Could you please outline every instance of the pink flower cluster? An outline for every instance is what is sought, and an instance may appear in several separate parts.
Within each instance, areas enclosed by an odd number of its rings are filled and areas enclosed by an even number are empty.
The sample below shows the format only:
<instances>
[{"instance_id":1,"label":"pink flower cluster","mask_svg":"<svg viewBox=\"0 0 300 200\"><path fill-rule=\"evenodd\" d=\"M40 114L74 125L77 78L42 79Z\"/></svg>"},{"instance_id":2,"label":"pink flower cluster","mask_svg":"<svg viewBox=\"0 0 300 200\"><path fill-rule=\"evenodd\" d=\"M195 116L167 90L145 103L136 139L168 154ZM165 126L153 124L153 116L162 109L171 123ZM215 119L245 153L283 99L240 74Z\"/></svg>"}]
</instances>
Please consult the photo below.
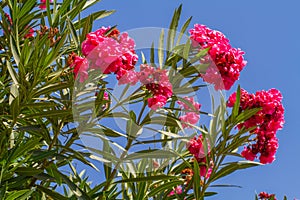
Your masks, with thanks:
<instances>
[{"instance_id":1,"label":"pink flower cluster","mask_svg":"<svg viewBox=\"0 0 300 200\"><path fill-rule=\"evenodd\" d=\"M213 164L211 160L208 165L207 161L207 157L209 157L210 151L210 146L208 140L205 145L204 143L204 139L201 134L198 138L195 137L188 142L187 147L189 151L194 157L201 165L199 166L200 168L200 176L204 177L209 178L211 173Z\"/></svg>"},{"instance_id":2,"label":"pink flower cluster","mask_svg":"<svg viewBox=\"0 0 300 200\"><path fill-rule=\"evenodd\" d=\"M144 85L145 85L146 89L151 92L152 96L152 97L148 98L148 105L151 109L155 110L164 106L169 98L173 95L172 89L172 85L169 80L166 70L157 69L149 65L143 64L140 67L140 71L137 75L140 82Z\"/></svg>"},{"instance_id":3,"label":"pink flower cluster","mask_svg":"<svg viewBox=\"0 0 300 200\"><path fill-rule=\"evenodd\" d=\"M129 37L127 33L121 33L116 29L110 31L110 27L103 27L93 32L87 34L86 39L82 44L82 53L88 60L88 66L84 65L83 67L78 66L81 62L78 62L78 65L74 65L78 67L78 71L74 71L76 77L79 74L84 76L80 77L80 81L86 80L87 76L87 71L89 68L98 70L105 74L115 73L120 84L125 84L129 83L133 85L138 81L137 75L133 70L138 58L134 50L135 45L134 40ZM79 58L76 60L81 60L84 58Z\"/></svg>"},{"instance_id":4,"label":"pink flower cluster","mask_svg":"<svg viewBox=\"0 0 300 200\"><path fill-rule=\"evenodd\" d=\"M255 108L262 108L256 114L244 122L238 125L239 130L243 127L247 129L256 126L256 128L250 132L256 136L253 142L256 142L245 147L241 154L248 160L252 160L252 161L256 158L258 153L260 153L260 162L264 164L268 163L272 163L275 159L275 154L278 148L278 140L276 137L276 132L283 127L284 121L284 109L282 103L282 96L280 92L275 89L271 89L268 91L259 91L254 94L250 94L246 91L242 89L241 91L240 106L240 110L243 110ZM236 92L229 97L228 104L229 107L233 107L233 106L236 101Z\"/></svg>"},{"instance_id":5,"label":"pink flower cluster","mask_svg":"<svg viewBox=\"0 0 300 200\"><path fill-rule=\"evenodd\" d=\"M41 4L40 2L39 8L45 10L46 8L46 1L48 0L40 0ZM53 2L53 0L51 0L48 2Z\"/></svg>"},{"instance_id":6,"label":"pink flower cluster","mask_svg":"<svg viewBox=\"0 0 300 200\"><path fill-rule=\"evenodd\" d=\"M203 80L209 83L214 84L215 90L223 90L221 89L229 90L232 86L239 78L240 72L247 63L243 58L244 52L239 49L233 48L231 46L228 39L224 35L224 34L218 31L210 29L203 25L195 24L193 29L189 31L191 35L190 37L192 40L193 46L197 46L200 45L200 48L203 49L209 48L208 54L210 58L208 56L202 60L205 63L209 63L209 60L213 61L208 68L205 74L200 74Z\"/></svg>"},{"instance_id":7,"label":"pink flower cluster","mask_svg":"<svg viewBox=\"0 0 300 200\"><path fill-rule=\"evenodd\" d=\"M274 200L276 200L275 194L269 194L265 192L260 192L259 194L259 198L262 200L268 200L272 198Z\"/></svg>"},{"instance_id":8,"label":"pink flower cluster","mask_svg":"<svg viewBox=\"0 0 300 200\"><path fill-rule=\"evenodd\" d=\"M185 115L179 117L179 119L183 122L184 122L182 126L184 127L182 128L191 127L187 123L194 125L198 122L200 118L199 111L202 105L196 102L195 102L193 97L185 97L185 99L191 103L192 107L191 107L183 102L179 101L178 102L179 106L180 104L181 109L184 109Z\"/></svg>"},{"instance_id":9,"label":"pink flower cluster","mask_svg":"<svg viewBox=\"0 0 300 200\"><path fill-rule=\"evenodd\" d=\"M135 84L138 80L135 74L131 71L138 60L138 56L136 55L134 50L135 44L134 40L129 37L127 33L120 33L116 28L107 35L105 33L111 29L103 27L92 33L87 34L86 39L82 44L82 52L84 56L88 56L93 62L93 69L99 69L105 74L114 73L117 75L117 79L120 80L119 84L123 84L128 83Z\"/></svg>"}]
</instances>

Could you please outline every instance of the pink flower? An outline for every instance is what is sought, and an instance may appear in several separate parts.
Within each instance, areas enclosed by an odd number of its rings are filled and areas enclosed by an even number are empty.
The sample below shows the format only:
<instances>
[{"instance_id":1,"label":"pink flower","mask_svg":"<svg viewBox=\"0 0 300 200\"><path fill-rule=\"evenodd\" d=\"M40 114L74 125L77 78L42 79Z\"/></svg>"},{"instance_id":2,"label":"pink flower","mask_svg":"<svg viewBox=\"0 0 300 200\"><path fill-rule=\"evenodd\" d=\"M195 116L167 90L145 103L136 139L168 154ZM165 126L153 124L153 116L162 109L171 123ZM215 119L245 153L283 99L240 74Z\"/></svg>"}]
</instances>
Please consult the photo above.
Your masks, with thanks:
<instances>
[{"instance_id":1,"label":"pink flower","mask_svg":"<svg viewBox=\"0 0 300 200\"><path fill-rule=\"evenodd\" d=\"M172 95L172 86L171 84L167 85L163 83L150 83L146 85L146 89L150 91L155 95L162 95L166 97L166 98L170 98ZM167 86L164 86L165 85Z\"/></svg>"},{"instance_id":2,"label":"pink flower","mask_svg":"<svg viewBox=\"0 0 300 200\"><path fill-rule=\"evenodd\" d=\"M179 117L179 119L183 122L185 122L182 124L183 128L190 127L188 124L185 124L188 123L194 125L199 121L200 117L200 115L193 112L189 112L184 115Z\"/></svg>"},{"instance_id":3,"label":"pink flower","mask_svg":"<svg viewBox=\"0 0 300 200\"><path fill-rule=\"evenodd\" d=\"M186 97L184 98L192 104L192 107L191 107L187 104L183 102L179 101L178 102L181 108L186 110L185 113L185 115L179 117L180 120L185 123L183 123L182 125L184 127L182 128L191 127L190 125L186 124L187 123L194 125L199 121L200 117L199 112L201 106L202 105L196 102L195 102L193 97Z\"/></svg>"},{"instance_id":4,"label":"pink flower","mask_svg":"<svg viewBox=\"0 0 300 200\"><path fill-rule=\"evenodd\" d=\"M104 37L102 35L98 36L94 33L93 32L88 34L87 33L86 40L82 42L81 47L82 45L82 53L84 56L88 56L92 50L96 47L102 42L104 41Z\"/></svg>"},{"instance_id":5,"label":"pink flower","mask_svg":"<svg viewBox=\"0 0 300 200\"><path fill-rule=\"evenodd\" d=\"M183 109L191 111L199 111L201 107L201 103L200 105L199 103L195 101L193 97L184 97L185 100L189 101L192 105L194 107L191 107L187 104L181 101L178 101L178 103Z\"/></svg>"},{"instance_id":6,"label":"pink flower","mask_svg":"<svg viewBox=\"0 0 300 200\"><path fill-rule=\"evenodd\" d=\"M28 33L24 36L25 40L26 38L30 38L34 37L34 29L30 27Z\"/></svg>"},{"instance_id":7,"label":"pink flower","mask_svg":"<svg viewBox=\"0 0 300 200\"><path fill-rule=\"evenodd\" d=\"M212 30L203 25L195 24L193 29L189 31L191 35L190 37L192 40L192 44L196 47L200 45L200 49L209 48L208 54L209 55L203 58L202 62L210 64L207 71L201 75L204 81L209 83L214 84L216 90L223 90L221 89L229 90L235 82L239 78L240 72L247 63L243 58L244 52L239 49L233 48L231 46L228 39L222 33L218 31Z\"/></svg>"},{"instance_id":8,"label":"pink flower","mask_svg":"<svg viewBox=\"0 0 300 200\"><path fill-rule=\"evenodd\" d=\"M200 167L200 175L201 177L205 177L207 180L210 176L212 171L212 168L211 167L207 167L207 165L204 161L202 164L203 165L198 166Z\"/></svg>"},{"instance_id":9,"label":"pink flower","mask_svg":"<svg viewBox=\"0 0 300 200\"><path fill-rule=\"evenodd\" d=\"M127 70L129 71L122 69L120 69L117 73L117 79L119 80L118 84L120 85L122 84L126 84L135 85L138 81L137 73L133 70Z\"/></svg>"},{"instance_id":10,"label":"pink flower","mask_svg":"<svg viewBox=\"0 0 300 200\"><path fill-rule=\"evenodd\" d=\"M275 194L269 194L265 192L260 192L259 195L260 200L268 200L272 198L272 196L274 200L276 200Z\"/></svg>"},{"instance_id":11,"label":"pink flower","mask_svg":"<svg viewBox=\"0 0 300 200\"><path fill-rule=\"evenodd\" d=\"M182 194L182 187L181 186L177 186L176 188L171 191L168 195L169 196L171 196L176 194L180 195L178 194Z\"/></svg>"},{"instance_id":12,"label":"pink flower","mask_svg":"<svg viewBox=\"0 0 300 200\"><path fill-rule=\"evenodd\" d=\"M12 20L9 14L5 13L4 12L5 17L6 17L10 24L11 26L13 24Z\"/></svg>"},{"instance_id":13,"label":"pink flower","mask_svg":"<svg viewBox=\"0 0 300 200\"><path fill-rule=\"evenodd\" d=\"M88 65L89 67L87 59L83 58L79 56L75 56L73 59L73 63L71 64L71 67L75 68L74 69L74 74L75 78L77 78L79 74L80 80L80 82L84 82L88 77Z\"/></svg>"},{"instance_id":14,"label":"pink flower","mask_svg":"<svg viewBox=\"0 0 300 200\"><path fill-rule=\"evenodd\" d=\"M153 75L155 71L155 68L149 65L143 64L141 65L140 66L139 79L141 83L145 85L151 83L155 82L154 81L154 77Z\"/></svg>"},{"instance_id":15,"label":"pink flower","mask_svg":"<svg viewBox=\"0 0 300 200\"><path fill-rule=\"evenodd\" d=\"M259 126L253 132L258 132L262 131L265 132L276 131L282 128L284 123L284 109L281 101L282 97L279 91L275 89L272 89L268 91L259 91L254 94L249 94L246 90L241 89L240 109L242 110L255 108L259 108L263 109L243 123L239 125L239 128L245 127L246 128L250 128L254 126ZM236 95L235 93L230 96L227 105L232 108L236 100Z\"/></svg>"},{"instance_id":16,"label":"pink flower","mask_svg":"<svg viewBox=\"0 0 300 200\"><path fill-rule=\"evenodd\" d=\"M195 158L194 162L198 162L199 164L200 172L199 172L201 177L209 178L211 174L212 170L212 168L214 164L210 157L210 152L211 148L208 140L203 138L201 134L198 138L195 137L188 142L187 147L189 151L194 157ZM208 158L209 160L206 159Z\"/></svg>"},{"instance_id":17,"label":"pink flower","mask_svg":"<svg viewBox=\"0 0 300 200\"><path fill-rule=\"evenodd\" d=\"M104 92L103 99L107 101L109 100L109 96L107 92Z\"/></svg>"},{"instance_id":18,"label":"pink flower","mask_svg":"<svg viewBox=\"0 0 300 200\"><path fill-rule=\"evenodd\" d=\"M148 99L148 106L153 110L157 110L158 108L162 108L166 103L167 102L167 98L165 96L161 95L154 95L153 97L149 98Z\"/></svg>"},{"instance_id":19,"label":"pink flower","mask_svg":"<svg viewBox=\"0 0 300 200\"><path fill-rule=\"evenodd\" d=\"M275 159L275 155L278 148L278 140L276 137L276 132L282 128L284 123L284 109L282 103L282 96L278 90L274 89L267 91L259 91L254 94L249 94L246 90L241 89L240 107L240 111L248 109L261 108L261 110L244 122L238 125L238 129L256 127L251 133L257 135L253 142L244 149L241 154L244 157L248 160L254 160L257 156L258 153L260 153L259 159L262 164L272 163ZM236 100L236 92L229 97L229 99L227 103L228 107L233 107Z\"/></svg>"},{"instance_id":20,"label":"pink flower","mask_svg":"<svg viewBox=\"0 0 300 200\"><path fill-rule=\"evenodd\" d=\"M96 69L100 69L102 73L107 74L113 73L117 75L117 79L120 80L118 84L124 84L128 83L135 84L137 81L135 74L132 70L133 70L138 58L134 50L135 44L134 40L129 37L127 33L121 33L116 29L112 30L108 35L107 33L110 29L110 27L103 27L93 32L87 34L86 39L82 44L82 52L84 56L87 56L92 63L92 68ZM123 74L127 77L122 78ZM128 74L127 71L131 71Z\"/></svg>"},{"instance_id":21,"label":"pink flower","mask_svg":"<svg viewBox=\"0 0 300 200\"><path fill-rule=\"evenodd\" d=\"M172 85L169 81L168 75L166 70L156 69L150 65L142 64L140 67L140 71L137 75L140 82L145 85L145 88L151 93L153 97L149 98L148 101L148 105L151 109L155 110L164 106L169 98L171 97L173 93L172 89Z\"/></svg>"},{"instance_id":22,"label":"pink flower","mask_svg":"<svg viewBox=\"0 0 300 200\"><path fill-rule=\"evenodd\" d=\"M252 161L256 158L256 153L255 155L252 151L252 148L251 150L248 146L248 148L244 147L244 149L241 153L242 156L246 159Z\"/></svg>"},{"instance_id":23,"label":"pink flower","mask_svg":"<svg viewBox=\"0 0 300 200\"><path fill-rule=\"evenodd\" d=\"M194 45L199 45L204 48L211 47L215 45L217 45L216 47L220 48L220 50L227 50L231 48L229 41L225 36L224 34L218 31L209 29L204 25L199 24L195 24L194 27L194 29L192 29L189 31L191 35L192 42L194 42Z\"/></svg>"},{"instance_id":24,"label":"pink flower","mask_svg":"<svg viewBox=\"0 0 300 200\"><path fill-rule=\"evenodd\" d=\"M40 0L41 4L40 3L39 8L45 10L46 8L46 1L48 0ZM53 2L53 0L48 1L51 2Z\"/></svg>"},{"instance_id":25,"label":"pink flower","mask_svg":"<svg viewBox=\"0 0 300 200\"><path fill-rule=\"evenodd\" d=\"M188 142L187 146L190 153L199 161L204 158L206 157L206 156L210 151L210 146L208 140L205 145L204 143L203 145L203 138L201 134L198 138L195 137Z\"/></svg>"}]
</instances>

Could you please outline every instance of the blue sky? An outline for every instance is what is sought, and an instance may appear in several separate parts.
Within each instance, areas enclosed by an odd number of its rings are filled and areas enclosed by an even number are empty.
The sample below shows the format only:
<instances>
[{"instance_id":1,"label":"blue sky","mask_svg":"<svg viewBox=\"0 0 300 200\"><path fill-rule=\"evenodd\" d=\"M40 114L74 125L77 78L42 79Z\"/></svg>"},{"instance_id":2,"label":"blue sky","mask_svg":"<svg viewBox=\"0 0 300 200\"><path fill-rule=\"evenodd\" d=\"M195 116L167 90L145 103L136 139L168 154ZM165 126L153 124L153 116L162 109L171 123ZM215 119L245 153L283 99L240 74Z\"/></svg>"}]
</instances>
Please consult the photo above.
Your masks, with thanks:
<instances>
[{"instance_id":1,"label":"blue sky","mask_svg":"<svg viewBox=\"0 0 300 200\"><path fill-rule=\"evenodd\" d=\"M110 25L118 25L119 30L124 31L135 28L150 27L168 27L174 10L182 3L183 7L181 25L189 16L193 16L192 24L199 23L221 31L230 39L232 46L239 47L246 52L245 58L249 62L242 72L239 80L233 89L235 90L238 84L250 92L265 89L276 88L280 90L284 97L285 116L286 122L283 130L279 131L278 135L280 147L277 153L277 159L273 164L241 171L225 178L221 182L240 185L244 188L227 188L219 190L220 194L208 199L222 199L229 200L254 199L255 192L265 191L277 194L278 199L282 199L283 195L287 195L289 199L300 198L300 152L298 144L300 136L297 126L299 110L298 99L300 88L299 80L300 70L300 64L298 60L300 52L300 1L293 0L281 1L257 1L259 0L245 1L230 0L224 1L201 1L153 0L149 1L135 0L104 0L91 9L94 11L104 9L113 9L118 10L115 14L96 23L94 28Z\"/></svg>"}]
</instances>

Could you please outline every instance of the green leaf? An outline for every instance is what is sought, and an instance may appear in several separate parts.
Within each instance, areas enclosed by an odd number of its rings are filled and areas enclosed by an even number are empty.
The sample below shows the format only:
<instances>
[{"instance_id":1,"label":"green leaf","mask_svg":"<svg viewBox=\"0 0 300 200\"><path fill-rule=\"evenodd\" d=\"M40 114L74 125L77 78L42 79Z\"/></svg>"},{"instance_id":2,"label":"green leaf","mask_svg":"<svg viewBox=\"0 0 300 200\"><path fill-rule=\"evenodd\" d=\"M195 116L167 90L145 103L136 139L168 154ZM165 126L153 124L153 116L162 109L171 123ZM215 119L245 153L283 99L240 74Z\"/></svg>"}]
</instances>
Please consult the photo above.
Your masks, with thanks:
<instances>
[{"instance_id":1,"label":"green leaf","mask_svg":"<svg viewBox=\"0 0 300 200\"><path fill-rule=\"evenodd\" d=\"M39 97L41 96L39 95L44 95L59 91L59 90L69 88L73 86L73 83L69 82L56 82L58 83L54 83L46 85L42 87L36 91L34 92L33 96L38 98Z\"/></svg>"},{"instance_id":2,"label":"green leaf","mask_svg":"<svg viewBox=\"0 0 300 200\"><path fill-rule=\"evenodd\" d=\"M87 22L88 24L91 18L92 19L91 24L90 22L89 26L92 27L92 23L93 21L101 19L106 17L114 13L115 11L116 10L111 10L109 11L105 10L101 10L96 12L95 12L91 14L87 17L83 18L78 21L76 21L73 23L76 30L78 30L82 27L83 27L87 26ZM84 37L87 36L83 34L82 36Z\"/></svg>"},{"instance_id":3,"label":"green leaf","mask_svg":"<svg viewBox=\"0 0 300 200\"><path fill-rule=\"evenodd\" d=\"M206 197L211 196L213 196L219 193L215 192L205 192L204 195Z\"/></svg>"},{"instance_id":4,"label":"green leaf","mask_svg":"<svg viewBox=\"0 0 300 200\"><path fill-rule=\"evenodd\" d=\"M14 40L12 36L10 36L10 44L11 52L14 58L14 60L18 66L20 62L20 55L19 57L20 53L18 52L20 52L15 40Z\"/></svg>"},{"instance_id":5,"label":"green leaf","mask_svg":"<svg viewBox=\"0 0 300 200\"><path fill-rule=\"evenodd\" d=\"M224 184L217 184L215 185L211 185L208 187L231 187L238 188L242 188L242 187L238 185Z\"/></svg>"},{"instance_id":6,"label":"green leaf","mask_svg":"<svg viewBox=\"0 0 300 200\"><path fill-rule=\"evenodd\" d=\"M71 34L73 39L72 41L75 43L76 49L79 49L80 45L79 44L78 37L76 31L76 30L73 24L69 18L67 18L67 20L68 28Z\"/></svg>"},{"instance_id":7,"label":"green leaf","mask_svg":"<svg viewBox=\"0 0 300 200\"><path fill-rule=\"evenodd\" d=\"M64 12L65 14L65 10L66 12L67 10L70 6L70 5L73 0L64 0L63 2L62 0L62 5L59 7L58 11L57 16L61 16Z\"/></svg>"},{"instance_id":8,"label":"green leaf","mask_svg":"<svg viewBox=\"0 0 300 200\"><path fill-rule=\"evenodd\" d=\"M162 175L153 175L155 176L140 177L125 179L114 182L115 184L118 183L129 183L142 182L146 182L158 180L169 180L176 179L178 178L174 176Z\"/></svg>"},{"instance_id":9,"label":"green leaf","mask_svg":"<svg viewBox=\"0 0 300 200\"><path fill-rule=\"evenodd\" d=\"M190 65L200 60L200 58L202 58L207 55L210 48L204 48L206 49L202 49L193 57L192 57L187 65Z\"/></svg>"},{"instance_id":10,"label":"green leaf","mask_svg":"<svg viewBox=\"0 0 300 200\"><path fill-rule=\"evenodd\" d=\"M19 95L18 85L14 83L13 83L10 88L9 104L10 106L14 100L16 100Z\"/></svg>"},{"instance_id":11,"label":"green leaf","mask_svg":"<svg viewBox=\"0 0 300 200\"><path fill-rule=\"evenodd\" d=\"M187 67L179 71L180 75L184 77L186 77L190 76L194 74L199 74L197 73L205 72L209 65L207 64L197 64L199 65L191 66Z\"/></svg>"},{"instance_id":12,"label":"green leaf","mask_svg":"<svg viewBox=\"0 0 300 200\"><path fill-rule=\"evenodd\" d=\"M2 184L2 187L0 189L0 199L5 199L5 197L7 189L7 184ZM1 178L2 180L2 177Z\"/></svg>"},{"instance_id":13,"label":"green leaf","mask_svg":"<svg viewBox=\"0 0 300 200\"><path fill-rule=\"evenodd\" d=\"M105 135L111 137L122 137L127 138L127 135L124 134L109 128L104 126L103 127L102 125L100 129L98 125L97 127L88 128L84 128L84 131L87 132L92 133L98 135Z\"/></svg>"},{"instance_id":14,"label":"green leaf","mask_svg":"<svg viewBox=\"0 0 300 200\"><path fill-rule=\"evenodd\" d=\"M163 67L164 53L164 29L161 30L161 31L159 43L158 50L158 56L159 64L160 68L165 68Z\"/></svg>"},{"instance_id":15,"label":"green leaf","mask_svg":"<svg viewBox=\"0 0 300 200\"><path fill-rule=\"evenodd\" d=\"M91 198L81 189L72 181L65 175L58 171L57 172L59 175L63 180L70 188L71 190L79 200L91 200Z\"/></svg>"},{"instance_id":16,"label":"green leaf","mask_svg":"<svg viewBox=\"0 0 300 200\"><path fill-rule=\"evenodd\" d=\"M62 118L67 116L70 117L72 116L72 112L69 110L49 110L51 111L39 112L31 114L25 115L25 118L30 118L45 117L49 117Z\"/></svg>"},{"instance_id":17,"label":"green leaf","mask_svg":"<svg viewBox=\"0 0 300 200\"><path fill-rule=\"evenodd\" d=\"M14 171L18 174L26 176L31 176L39 174L43 172L43 170L34 168L35 167L20 167L18 168Z\"/></svg>"},{"instance_id":18,"label":"green leaf","mask_svg":"<svg viewBox=\"0 0 300 200\"><path fill-rule=\"evenodd\" d=\"M236 93L236 101L232 110L232 115L234 119L237 115L238 117L240 105L240 96L241 92L240 85L239 85L237 90Z\"/></svg>"},{"instance_id":19,"label":"green leaf","mask_svg":"<svg viewBox=\"0 0 300 200\"><path fill-rule=\"evenodd\" d=\"M165 190L167 190L179 185L183 183L183 181L177 180L173 180L170 182L164 183L153 189L149 192L147 196L151 197L156 195L157 194L162 193L160 192L165 192Z\"/></svg>"},{"instance_id":20,"label":"green leaf","mask_svg":"<svg viewBox=\"0 0 300 200\"><path fill-rule=\"evenodd\" d=\"M141 52L142 62L143 64L147 64L147 62L145 56L143 52Z\"/></svg>"},{"instance_id":21,"label":"green leaf","mask_svg":"<svg viewBox=\"0 0 300 200\"><path fill-rule=\"evenodd\" d=\"M54 199L61 200L67 200L70 198L61 195L61 194L58 193L54 191L47 188L43 187L39 185L37 185L37 189L44 193L50 197Z\"/></svg>"},{"instance_id":22,"label":"green leaf","mask_svg":"<svg viewBox=\"0 0 300 200\"><path fill-rule=\"evenodd\" d=\"M188 60L191 46L191 42L192 41L188 40L187 41L185 44L184 48L183 49L183 53L182 58L183 56L184 61Z\"/></svg>"},{"instance_id":23,"label":"green leaf","mask_svg":"<svg viewBox=\"0 0 300 200\"><path fill-rule=\"evenodd\" d=\"M111 175L112 171L112 165L111 163L107 163L103 165L104 169L105 178L108 180ZM109 141L104 140L102 141L103 143L103 152L111 152L111 148L108 142ZM103 156L105 160L108 157L104 156Z\"/></svg>"},{"instance_id":24,"label":"green leaf","mask_svg":"<svg viewBox=\"0 0 300 200\"><path fill-rule=\"evenodd\" d=\"M84 24L82 32L80 39L81 44L85 39L87 34L91 32L92 30L93 19L93 15L89 15L86 19L85 17L85 22L82 24ZM83 21L84 20L79 21L82 23ZM74 26L76 27L76 25L74 22Z\"/></svg>"},{"instance_id":25,"label":"green leaf","mask_svg":"<svg viewBox=\"0 0 300 200\"><path fill-rule=\"evenodd\" d=\"M200 168L198 163L195 159L194 161L193 171L194 173L193 178L194 188L193 186L194 190L194 195L196 199L200 199L200 192L201 188L200 181L201 181L200 178Z\"/></svg>"},{"instance_id":26,"label":"green leaf","mask_svg":"<svg viewBox=\"0 0 300 200\"><path fill-rule=\"evenodd\" d=\"M154 51L155 53L154 48L154 43L152 43L150 51L150 62L152 66L155 66L155 56Z\"/></svg>"},{"instance_id":27,"label":"green leaf","mask_svg":"<svg viewBox=\"0 0 300 200\"><path fill-rule=\"evenodd\" d=\"M173 153L173 152L166 150L155 149L152 149L148 150L142 150L131 154L125 157L124 160L132 160L144 158L172 158L177 157L177 154Z\"/></svg>"},{"instance_id":28,"label":"green leaf","mask_svg":"<svg viewBox=\"0 0 300 200\"><path fill-rule=\"evenodd\" d=\"M234 122L236 124L240 123L241 122L245 121L254 115L259 111L262 109L260 108L254 108L252 109L246 110L239 114L236 118Z\"/></svg>"},{"instance_id":29,"label":"green leaf","mask_svg":"<svg viewBox=\"0 0 300 200\"><path fill-rule=\"evenodd\" d=\"M136 185L138 185L137 189L138 187L138 191L136 196L133 197L136 199L146 199L144 198L147 190L147 185L149 185L145 183L147 182L141 182Z\"/></svg>"},{"instance_id":30,"label":"green leaf","mask_svg":"<svg viewBox=\"0 0 300 200\"><path fill-rule=\"evenodd\" d=\"M142 121L141 125L152 124L159 124L163 125L168 126L178 127L178 123L180 123L179 120L176 119L170 116L156 116L154 117L150 117L148 118L144 117L146 118Z\"/></svg>"},{"instance_id":31,"label":"green leaf","mask_svg":"<svg viewBox=\"0 0 300 200\"><path fill-rule=\"evenodd\" d=\"M54 178L56 183L59 185L63 184L62 183L62 178L58 172L57 167L56 165L52 163L51 165L50 163L50 165L46 167L46 170L48 174L47 175L52 177Z\"/></svg>"},{"instance_id":32,"label":"green leaf","mask_svg":"<svg viewBox=\"0 0 300 200\"><path fill-rule=\"evenodd\" d=\"M82 162L82 163L91 167L97 171L99 171L99 170L94 164L90 162L86 159L85 158L83 153L79 151L77 151L71 148L63 146L60 147L63 149L64 149L69 152L72 153L72 158L75 159L76 159Z\"/></svg>"},{"instance_id":33,"label":"green leaf","mask_svg":"<svg viewBox=\"0 0 300 200\"><path fill-rule=\"evenodd\" d=\"M126 134L131 137L134 138L140 134L142 130L142 127L136 124L133 120L134 119L131 119L127 120L126 130Z\"/></svg>"},{"instance_id":34,"label":"green leaf","mask_svg":"<svg viewBox=\"0 0 300 200\"><path fill-rule=\"evenodd\" d=\"M211 176L209 180L209 182L212 182L228 175L231 174L236 171L239 170L248 168L262 165L261 163L250 161L240 161L238 162L234 162L225 164L225 166L223 167L214 174L214 176Z\"/></svg>"},{"instance_id":35,"label":"green leaf","mask_svg":"<svg viewBox=\"0 0 300 200\"><path fill-rule=\"evenodd\" d=\"M11 153L9 154L8 158L8 162L10 162L19 157L25 155L32 150L40 146L41 145L39 141L41 139L39 138L34 138L36 139L31 139L27 142L24 142L19 145L17 145L13 148Z\"/></svg>"},{"instance_id":36,"label":"green leaf","mask_svg":"<svg viewBox=\"0 0 300 200\"><path fill-rule=\"evenodd\" d=\"M176 44L176 46L178 46L180 42L182 37L185 33L185 32L187 29L192 19L192 17L190 17L184 24L181 29L180 34L178 37Z\"/></svg>"},{"instance_id":37,"label":"green leaf","mask_svg":"<svg viewBox=\"0 0 300 200\"><path fill-rule=\"evenodd\" d=\"M12 79L15 85L19 85L18 81L18 77L16 72L13 67L12 67L10 62L6 62L7 66L7 68Z\"/></svg>"},{"instance_id":38,"label":"green leaf","mask_svg":"<svg viewBox=\"0 0 300 200\"><path fill-rule=\"evenodd\" d=\"M30 190L18 190L20 191L16 191L9 193L7 197L6 196L6 200L20 200L23 199L21 200L25 199L24 200L28 197L33 193L33 189L32 191Z\"/></svg>"},{"instance_id":39,"label":"green leaf","mask_svg":"<svg viewBox=\"0 0 300 200\"><path fill-rule=\"evenodd\" d=\"M17 16L18 16L19 19L23 19L21 18L26 15L35 7L36 1L37 0L27 0L23 5L20 11Z\"/></svg>"},{"instance_id":40,"label":"green leaf","mask_svg":"<svg viewBox=\"0 0 300 200\"><path fill-rule=\"evenodd\" d=\"M167 50L168 52L173 48L175 36L176 34L176 32L178 25L181 13L182 7L182 5L181 5L176 9L175 9L171 23L169 27L167 42Z\"/></svg>"}]
</instances>

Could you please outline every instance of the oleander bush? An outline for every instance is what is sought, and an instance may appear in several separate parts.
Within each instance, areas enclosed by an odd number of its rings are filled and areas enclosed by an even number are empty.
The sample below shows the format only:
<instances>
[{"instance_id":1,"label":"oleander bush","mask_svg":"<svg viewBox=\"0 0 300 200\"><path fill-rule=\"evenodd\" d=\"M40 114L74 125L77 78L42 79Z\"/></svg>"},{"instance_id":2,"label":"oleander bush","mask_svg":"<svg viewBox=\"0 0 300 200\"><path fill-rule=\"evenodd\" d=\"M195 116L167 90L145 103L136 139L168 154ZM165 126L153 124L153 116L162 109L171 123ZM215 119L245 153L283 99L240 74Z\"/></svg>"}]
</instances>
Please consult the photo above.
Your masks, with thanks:
<instances>
[{"instance_id":1,"label":"oleander bush","mask_svg":"<svg viewBox=\"0 0 300 200\"><path fill-rule=\"evenodd\" d=\"M204 199L209 196L216 195L215 187L239 187L234 185L219 185L219 180L237 171L274 162L278 146L277 131L283 128L284 120L284 112L281 93L276 89L258 91L253 95L235 84L247 63L242 50L231 46L230 42L224 34L201 24L190 25L191 18L187 19L181 26L179 22L182 6L175 10L168 29L162 29L160 36L148 49L138 49L134 38L128 33L119 31L117 26L105 27L93 27L95 21L110 15L115 11L99 10L91 13L89 8L96 5L99 0L42 0L5 0L1 2L0 65L0 131L0 199L89 199ZM255 199L276 199L274 194L262 192ZM225 98L225 92L236 87L236 92ZM205 110L207 102L211 104L211 111ZM81 167L88 171L79 171Z\"/></svg>"}]
</instances>

